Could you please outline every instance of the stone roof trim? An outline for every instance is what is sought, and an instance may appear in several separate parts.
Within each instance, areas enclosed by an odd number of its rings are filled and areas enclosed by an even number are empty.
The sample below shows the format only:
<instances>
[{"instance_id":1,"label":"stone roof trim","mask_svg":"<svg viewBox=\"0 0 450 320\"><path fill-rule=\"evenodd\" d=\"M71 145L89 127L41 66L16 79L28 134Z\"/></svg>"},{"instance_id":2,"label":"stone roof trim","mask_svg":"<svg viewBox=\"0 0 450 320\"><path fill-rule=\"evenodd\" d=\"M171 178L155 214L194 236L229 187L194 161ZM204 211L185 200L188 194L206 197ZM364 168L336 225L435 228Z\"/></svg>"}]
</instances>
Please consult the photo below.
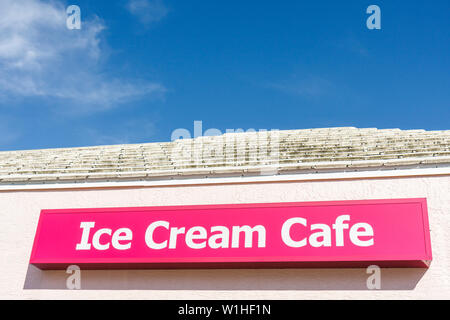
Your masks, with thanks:
<instances>
[{"instance_id":1,"label":"stone roof trim","mask_svg":"<svg viewBox=\"0 0 450 320\"><path fill-rule=\"evenodd\" d=\"M220 136L178 140L172 142L52 149L0 152L0 184L40 183L90 181L94 180L123 179L131 180L165 178L180 178L188 176L211 176L226 175L233 176L272 173L311 172L327 170L355 170L367 168L393 168L403 166L425 166L450 165L450 130L436 131L388 129L342 127L335 128L229 133Z\"/></svg>"}]
</instances>

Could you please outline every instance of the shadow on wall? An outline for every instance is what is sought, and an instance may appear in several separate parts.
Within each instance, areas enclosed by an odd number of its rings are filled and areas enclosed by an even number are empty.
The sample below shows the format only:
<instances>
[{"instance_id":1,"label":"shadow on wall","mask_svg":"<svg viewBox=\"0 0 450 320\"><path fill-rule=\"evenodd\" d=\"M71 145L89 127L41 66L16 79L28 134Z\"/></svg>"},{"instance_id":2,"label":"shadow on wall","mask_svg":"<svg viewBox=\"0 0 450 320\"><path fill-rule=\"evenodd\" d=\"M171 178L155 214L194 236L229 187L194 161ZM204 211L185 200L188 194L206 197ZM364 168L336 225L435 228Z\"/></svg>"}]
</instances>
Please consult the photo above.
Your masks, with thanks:
<instances>
[{"instance_id":1,"label":"shadow on wall","mask_svg":"<svg viewBox=\"0 0 450 320\"><path fill-rule=\"evenodd\" d=\"M81 290L88 290L368 290L366 283L370 274L365 273L367 269L217 269L204 269L200 270L81 270ZM381 290L413 290L425 273L427 269L399 268L381 269ZM66 289L66 281L70 275L63 270L51 271L43 271L29 264L23 289L52 289L57 290Z\"/></svg>"}]
</instances>

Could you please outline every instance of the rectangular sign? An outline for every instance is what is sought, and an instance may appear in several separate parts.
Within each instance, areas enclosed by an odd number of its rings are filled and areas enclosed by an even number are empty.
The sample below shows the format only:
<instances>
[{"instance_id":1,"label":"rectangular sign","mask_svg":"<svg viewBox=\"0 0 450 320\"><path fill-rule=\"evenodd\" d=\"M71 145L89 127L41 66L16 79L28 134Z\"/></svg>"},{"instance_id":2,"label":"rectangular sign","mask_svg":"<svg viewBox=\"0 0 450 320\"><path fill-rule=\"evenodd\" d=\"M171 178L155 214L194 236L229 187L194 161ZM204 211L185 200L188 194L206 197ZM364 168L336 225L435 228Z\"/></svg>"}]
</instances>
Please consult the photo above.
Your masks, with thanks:
<instances>
[{"instance_id":1,"label":"rectangular sign","mask_svg":"<svg viewBox=\"0 0 450 320\"><path fill-rule=\"evenodd\" d=\"M373 264L383 267L428 267L432 259L426 199L397 199L393 200L377 200L286 203L123 208L42 210L33 246L30 263L42 269L61 269L74 264L86 269L179 268L275 268L298 267L364 267Z\"/></svg>"}]
</instances>

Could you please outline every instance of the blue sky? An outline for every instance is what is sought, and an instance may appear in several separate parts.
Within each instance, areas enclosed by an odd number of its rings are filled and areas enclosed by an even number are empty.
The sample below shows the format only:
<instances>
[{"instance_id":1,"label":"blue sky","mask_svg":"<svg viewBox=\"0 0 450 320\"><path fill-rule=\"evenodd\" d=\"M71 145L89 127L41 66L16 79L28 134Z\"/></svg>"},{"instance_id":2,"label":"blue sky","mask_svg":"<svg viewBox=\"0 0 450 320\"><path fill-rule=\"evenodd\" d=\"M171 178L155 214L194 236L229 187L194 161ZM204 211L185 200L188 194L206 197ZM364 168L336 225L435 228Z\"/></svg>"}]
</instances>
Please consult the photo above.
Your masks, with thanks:
<instances>
[{"instance_id":1,"label":"blue sky","mask_svg":"<svg viewBox=\"0 0 450 320\"><path fill-rule=\"evenodd\" d=\"M193 121L202 120L204 129L291 129L344 126L437 130L450 128L450 25L448 19L450 4L449 0L421 1L202 1L148 0L88 1L0 0L0 150L32 149L106 144L169 141L175 128L185 128L193 132ZM73 3L81 8L82 29L67 30L65 8ZM381 30L369 30L366 26L366 8L373 3L381 8Z\"/></svg>"}]
</instances>

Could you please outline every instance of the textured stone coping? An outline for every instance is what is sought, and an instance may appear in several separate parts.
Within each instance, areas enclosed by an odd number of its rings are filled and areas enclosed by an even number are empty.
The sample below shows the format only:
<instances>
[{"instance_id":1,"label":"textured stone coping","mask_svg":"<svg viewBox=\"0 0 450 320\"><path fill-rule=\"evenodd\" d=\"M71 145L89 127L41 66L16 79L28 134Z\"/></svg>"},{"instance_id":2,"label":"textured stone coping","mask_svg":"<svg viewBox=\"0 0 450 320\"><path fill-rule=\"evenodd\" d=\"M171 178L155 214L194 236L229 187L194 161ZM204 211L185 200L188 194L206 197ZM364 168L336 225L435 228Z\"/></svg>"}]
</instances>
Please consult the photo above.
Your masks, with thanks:
<instances>
[{"instance_id":1,"label":"textured stone coping","mask_svg":"<svg viewBox=\"0 0 450 320\"><path fill-rule=\"evenodd\" d=\"M170 142L37 150L13 151L0 152L0 184L33 183L42 183L64 181L82 181L116 179L130 179L175 178L185 176L200 176L257 174L270 168L277 173L285 173L302 171L341 170L384 168L416 166L450 165L450 130L439 131L411 130L341 127L343 128L328 128L239 133L229 133L219 136L180 140Z\"/></svg>"}]
</instances>

